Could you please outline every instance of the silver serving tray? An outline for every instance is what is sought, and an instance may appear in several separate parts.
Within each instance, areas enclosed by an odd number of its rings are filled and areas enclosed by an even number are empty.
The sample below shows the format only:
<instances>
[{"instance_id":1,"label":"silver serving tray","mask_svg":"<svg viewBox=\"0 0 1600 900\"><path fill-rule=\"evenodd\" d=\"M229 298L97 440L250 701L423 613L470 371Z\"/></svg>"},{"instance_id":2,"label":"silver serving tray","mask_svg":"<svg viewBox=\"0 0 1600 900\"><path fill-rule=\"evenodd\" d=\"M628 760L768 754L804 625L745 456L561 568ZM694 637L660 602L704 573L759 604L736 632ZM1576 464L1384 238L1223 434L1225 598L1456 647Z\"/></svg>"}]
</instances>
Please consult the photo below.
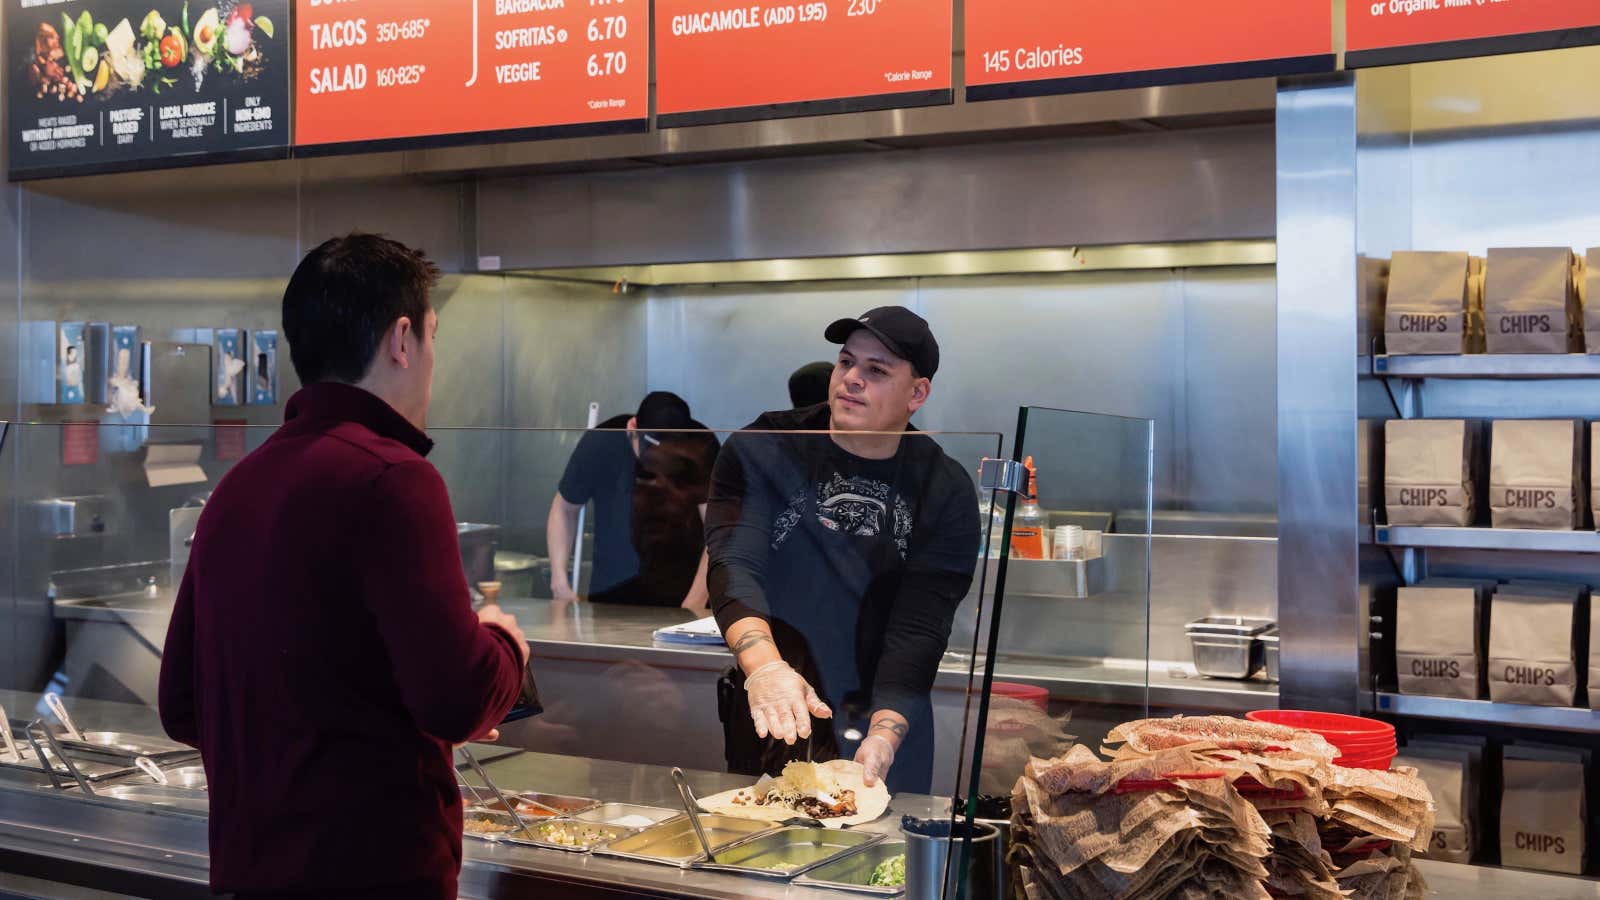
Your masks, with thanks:
<instances>
[{"instance_id":1,"label":"silver serving tray","mask_svg":"<svg viewBox=\"0 0 1600 900\"><path fill-rule=\"evenodd\" d=\"M799 885L883 896L896 896L905 892L904 885L894 887L872 886L867 883L876 867L891 858L905 855L906 847L904 841L882 841L819 866L796 878L794 884Z\"/></svg>"},{"instance_id":2,"label":"silver serving tray","mask_svg":"<svg viewBox=\"0 0 1600 900\"><path fill-rule=\"evenodd\" d=\"M579 822L566 818L547 818L534 821L524 820L528 836L514 835L510 832L478 833L464 830L465 835L482 841L557 850L574 853L587 853L595 848L632 834L633 830L600 824ZM543 839L538 836L540 830L552 825L595 830L603 834L593 845L573 846ZM506 825L514 825L514 821L509 814L496 810L476 808L464 811L464 819L487 819Z\"/></svg>"},{"instance_id":3,"label":"silver serving tray","mask_svg":"<svg viewBox=\"0 0 1600 900\"><path fill-rule=\"evenodd\" d=\"M101 755L130 760L140 756L146 756L157 762L187 756L198 756L199 750L163 738L124 732L90 731L82 734L83 740L73 740L57 732L56 737L64 750Z\"/></svg>"},{"instance_id":4,"label":"silver serving tray","mask_svg":"<svg viewBox=\"0 0 1600 900\"><path fill-rule=\"evenodd\" d=\"M573 815L590 809L599 805L599 801L591 798L538 792L525 792L518 792L513 796L510 792L506 793L507 798L517 804L530 803L549 809L560 815Z\"/></svg>"},{"instance_id":5,"label":"silver serving tray","mask_svg":"<svg viewBox=\"0 0 1600 900\"><path fill-rule=\"evenodd\" d=\"M197 765L187 766L164 770L167 780L166 786L196 791L204 791L208 789L208 782L204 767ZM123 784L152 785L161 786L150 775L141 774L128 780Z\"/></svg>"},{"instance_id":6,"label":"silver serving tray","mask_svg":"<svg viewBox=\"0 0 1600 900\"><path fill-rule=\"evenodd\" d=\"M665 808L612 802L599 805L569 816L576 821L593 824L604 824L636 831L656 825L682 815L681 811ZM619 821L628 818L647 820L637 824Z\"/></svg>"},{"instance_id":7,"label":"silver serving tray","mask_svg":"<svg viewBox=\"0 0 1600 900\"><path fill-rule=\"evenodd\" d=\"M786 880L791 879L883 839L882 834L809 826L789 826L747 839L715 852L716 862L695 862L692 868ZM790 855L791 860L776 859Z\"/></svg>"},{"instance_id":8,"label":"silver serving tray","mask_svg":"<svg viewBox=\"0 0 1600 900\"><path fill-rule=\"evenodd\" d=\"M84 778L91 782L100 782L121 777L138 771L135 767L90 759L81 759L74 757L72 761ZM32 748L24 745L18 746L22 761L12 760L4 751L0 751L0 768L32 774L44 779L49 778L35 757ZM72 783L72 776L64 764L57 761L53 766L58 777L68 783ZM54 755L47 747L44 752L48 758Z\"/></svg>"},{"instance_id":9,"label":"silver serving tray","mask_svg":"<svg viewBox=\"0 0 1600 900\"><path fill-rule=\"evenodd\" d=\"M204 791L151 784L120 784L95 789L94 797L193 811L205 812L209 810L208 794Z\"/></svg>"},{"instance_id":10,"label":"silver serving tray","mask_svg":"<svg viewBox=\"0 0 1600 900\"><path fill-rule=\"evenodd\" d=\"M594 851L597 856L686 868L705 858L688 817L680 816L612 842ZM713 814L702 814L699 818L715 853L738 842L775 830L772 824L756 820Z\"/></svg>"}]
</instances>

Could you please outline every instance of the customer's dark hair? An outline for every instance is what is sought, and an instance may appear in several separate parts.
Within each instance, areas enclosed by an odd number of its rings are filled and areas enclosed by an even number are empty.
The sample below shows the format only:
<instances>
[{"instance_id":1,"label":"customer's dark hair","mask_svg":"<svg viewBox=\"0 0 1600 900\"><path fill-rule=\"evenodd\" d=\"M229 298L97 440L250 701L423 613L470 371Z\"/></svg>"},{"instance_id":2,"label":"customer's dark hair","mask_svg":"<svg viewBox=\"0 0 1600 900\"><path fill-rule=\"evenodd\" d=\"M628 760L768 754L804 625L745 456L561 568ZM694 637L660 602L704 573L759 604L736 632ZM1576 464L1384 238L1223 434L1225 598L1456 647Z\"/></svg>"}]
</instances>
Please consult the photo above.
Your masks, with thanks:
<instances>
[{"instance_id":1,"label":"customer's dark hair","mask_svg":"<svg viewBox=\"0 0 1600 900\"><path fill-rule=\"evenodd\" d=\"M381 235L354 233L325 241L302 260L290 279L283 298L282 325L296 373L302 384L330 381L355 383L369 371L383 336L398 318L409 317L414 331L420 336L429 306L429 293L440 277L440 269L422 253Z\"/></svg>"}]
</instances>

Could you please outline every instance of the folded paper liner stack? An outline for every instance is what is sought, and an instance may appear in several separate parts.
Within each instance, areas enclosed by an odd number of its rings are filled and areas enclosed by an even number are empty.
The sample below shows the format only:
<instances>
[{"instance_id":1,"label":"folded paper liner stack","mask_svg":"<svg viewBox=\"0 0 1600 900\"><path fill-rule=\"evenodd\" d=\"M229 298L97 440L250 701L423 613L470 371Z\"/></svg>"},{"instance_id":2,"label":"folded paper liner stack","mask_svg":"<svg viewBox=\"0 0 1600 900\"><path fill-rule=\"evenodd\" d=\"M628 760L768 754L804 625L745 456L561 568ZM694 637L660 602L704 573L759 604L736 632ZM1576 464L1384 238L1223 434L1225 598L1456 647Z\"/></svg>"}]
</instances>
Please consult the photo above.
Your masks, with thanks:
<instances>
[{"instance_id":1,"label":"folded paper liner stack","mask_svg":"<svg viewBox=\"0 0 1600 900\"><path fill-rule=\"evenodd\" d=\"M1082 744L1053 759L1032 759L1013 790L1012 880L1018 900L1129 898L1347 898L1407 900L1423 896L1426 887L1411 863L1411 851L1425 849L1432 833L1433 805L1428 789L1411 768L1386 772L1334 766L1339 751L1317 734L1277 725L1217 716L1142 720L1119 726L1109 734L1101 756Z\"/></svg>"}]
</instances>

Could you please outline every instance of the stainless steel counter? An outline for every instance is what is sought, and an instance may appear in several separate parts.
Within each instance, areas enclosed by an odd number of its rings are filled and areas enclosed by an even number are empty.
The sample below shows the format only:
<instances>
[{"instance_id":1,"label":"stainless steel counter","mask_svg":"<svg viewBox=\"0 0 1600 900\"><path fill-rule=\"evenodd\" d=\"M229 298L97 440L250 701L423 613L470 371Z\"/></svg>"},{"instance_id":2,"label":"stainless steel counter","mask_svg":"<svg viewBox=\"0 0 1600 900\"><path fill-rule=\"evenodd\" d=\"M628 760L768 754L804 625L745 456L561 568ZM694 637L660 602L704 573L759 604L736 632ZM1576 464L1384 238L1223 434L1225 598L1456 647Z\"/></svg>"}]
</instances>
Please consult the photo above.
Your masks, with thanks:
<instances>
[{"instance_id":1,"label":"stainless steel counter","mask_svg":"<svg viewBox=\"0 0 1600 900\"><path fill-rule=\"evenodd\" d=\"M94 874L95 884L107 891L119 883L147 890L156 885L165 894L203 894L207 863L205 817L199 814L156 812L148 807L114 801L88 801L36 786L40 780L8 772L0 776L0 859L26 855ZM547 895L553 882L581 886L620 886L639 894L733 900L746 897L803 900L840 896L831 892L722 874L690 871L550 850L506 846L466 840L460 895L466 898ZM477 745L478 752L492 778L503 787L535 789L655 806L676 806L676 796L665 768L518 751L491 745ZM1469 900L1535 896L1544 900L1600 900L1600 882L1537 873L1421 861L1435 896ZM156 711L135 705L72 700L68 707L82 721L101 727L160 733ZM888 813L867 828L887 832L897 831L901 814L925 816L947 812L946 802L928 796L895 796ZM716 772L690 770L689 782L702 796L743 784L747 779ZM0 700L16 719L30 715L37 696L0 690Z\"/></svg>"},{"instance_id":2,"label":"stainless steel counter","mask_svg":"<svg viewBox=\"0 0 1600 900\"><path fill-rule=\"evenodd\" d=\"M91 800L40 786L43 779L0 770L0 851L43 856L98 871L97 884L110 891L120 878L147 884L153 881L195 887L205 883L207 859L205 816L107 800ZM467 839L461 882L462 898L518 896L517 883L530 880L554 881L595 886L625 886L635 894L736 900L740 898L820 898L838 896L830 892L726 874L691 871L559 851L494 844ZM512 750L488 745L476 745L488 773L501 788L537 790L639 804L680 808L667 769ZM77 701L69 704L76 717L99 726L160 731L154 710L128 705ZM902 815L947 814L949 802L918 795L894 797L889 812L866 829L894 833ZM750 783L748 778L713 772L688 770L689 783L701 797ZM6 709L31 710L38 697L0 690Z\"/></svg>"}]
</instances>

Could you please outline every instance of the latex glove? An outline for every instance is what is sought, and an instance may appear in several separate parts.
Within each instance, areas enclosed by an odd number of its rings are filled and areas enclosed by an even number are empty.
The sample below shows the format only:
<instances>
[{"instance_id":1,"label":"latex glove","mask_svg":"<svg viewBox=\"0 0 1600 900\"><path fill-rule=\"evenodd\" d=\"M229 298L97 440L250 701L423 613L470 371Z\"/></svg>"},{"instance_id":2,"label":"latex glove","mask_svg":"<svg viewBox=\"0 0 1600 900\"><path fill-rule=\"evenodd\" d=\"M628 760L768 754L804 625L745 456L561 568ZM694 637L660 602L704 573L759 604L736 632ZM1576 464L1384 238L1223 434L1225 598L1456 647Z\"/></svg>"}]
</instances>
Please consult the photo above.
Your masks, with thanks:
<instances>
[{"instance_id":1,"label":"latex glove","mask_svg":"<svg viewBox=\"0 0 1600 900\"><path fill-rule=\"evenodd\" d=\"M745 678L745 687L754 726L759 738L772 737L792 746L799 739L808 738L811 732L810 717L831 718L831 710L818 696L812 687L788 663L778 660L762 666Z\"/></svg>"},{"instance_id":2,"label":"latex glove","mask_svg":"<svg viewBox=\"0 0 1600 900\"><path fill-rule=\"evenodd\" d=\"M889 739L877 734L869 734L859 745L853 760L864 767L865 773L864 783L868 787L874 787L880 781L886 777L892 765L895 755L895 747Z\"/></svg>"}]
</instances>

